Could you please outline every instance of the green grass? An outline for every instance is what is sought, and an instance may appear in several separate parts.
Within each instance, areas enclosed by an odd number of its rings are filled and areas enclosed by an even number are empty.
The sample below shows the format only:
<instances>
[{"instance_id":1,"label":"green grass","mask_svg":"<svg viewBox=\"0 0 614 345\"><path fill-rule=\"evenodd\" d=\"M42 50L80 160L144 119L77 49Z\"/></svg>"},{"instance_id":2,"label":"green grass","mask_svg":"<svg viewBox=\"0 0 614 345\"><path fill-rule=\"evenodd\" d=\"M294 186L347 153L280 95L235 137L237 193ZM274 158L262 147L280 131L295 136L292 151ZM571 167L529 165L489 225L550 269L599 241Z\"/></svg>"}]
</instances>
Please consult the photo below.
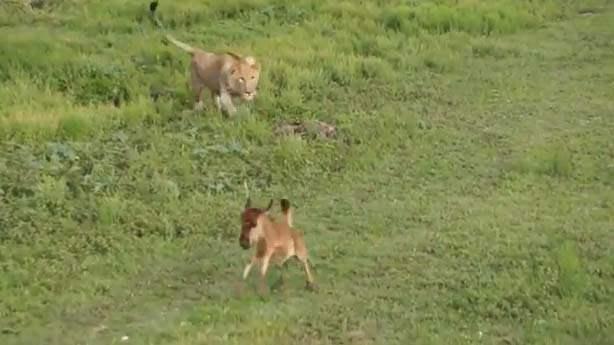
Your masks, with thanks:
<instances>
[{"instance_id":1,"label":"green grass","mask_svg":"<svg viewBox=\"0 0 614 345\"><path fill-rule=\"evenodd\" d=\"M160 2L160 17L180 40L213 50L255 54L264 65L258 99L251 105L241 105L238 117L227 120L209 108L203 114L192 113L187 84L188 56L163 42L161 33L146 17L147 2L49 0L41 10L24 10L18 2L0 2L0 344L614 344L614 97L614 8L606 1L503 0L381 1L333 1L225 0ZM295 222L306 234L320 291L306 292L299 264L289 266L287 293L273 291L265 300L257 297L253 276L243 296L235 291L250 254L238 247L239 215L245 200L244 181L249 185L254 201L264 205L271 198L287 197L296 205ZM338 136L334 139L278 137L275 126L287 120L321 120L337 125ZM272 286L280 272L273 267L268 281Z\"/></svg>"}]
</instances>

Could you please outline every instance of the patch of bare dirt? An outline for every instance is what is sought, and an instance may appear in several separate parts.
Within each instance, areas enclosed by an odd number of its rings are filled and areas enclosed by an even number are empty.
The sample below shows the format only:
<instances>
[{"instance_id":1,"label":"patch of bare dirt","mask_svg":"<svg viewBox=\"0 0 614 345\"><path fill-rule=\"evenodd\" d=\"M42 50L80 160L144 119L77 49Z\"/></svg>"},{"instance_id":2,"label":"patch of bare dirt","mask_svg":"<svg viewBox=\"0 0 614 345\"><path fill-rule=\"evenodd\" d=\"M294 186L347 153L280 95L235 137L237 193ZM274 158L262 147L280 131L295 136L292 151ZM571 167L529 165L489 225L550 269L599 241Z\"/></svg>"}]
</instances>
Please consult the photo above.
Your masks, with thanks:
<instances>
[{"instance_id":1,"label":"patch of bare dirt","mask_svg":"<svg viewBox=\"0 0 614 345\"><path fill-rule=\"evenodd\" d=\"M276 126L275 133L279 135L295 135L305 137L328 139L335 138L337 135L337 131L336 126L320 121L300 121L282 122Z\"/></svg>"}]
</instances>

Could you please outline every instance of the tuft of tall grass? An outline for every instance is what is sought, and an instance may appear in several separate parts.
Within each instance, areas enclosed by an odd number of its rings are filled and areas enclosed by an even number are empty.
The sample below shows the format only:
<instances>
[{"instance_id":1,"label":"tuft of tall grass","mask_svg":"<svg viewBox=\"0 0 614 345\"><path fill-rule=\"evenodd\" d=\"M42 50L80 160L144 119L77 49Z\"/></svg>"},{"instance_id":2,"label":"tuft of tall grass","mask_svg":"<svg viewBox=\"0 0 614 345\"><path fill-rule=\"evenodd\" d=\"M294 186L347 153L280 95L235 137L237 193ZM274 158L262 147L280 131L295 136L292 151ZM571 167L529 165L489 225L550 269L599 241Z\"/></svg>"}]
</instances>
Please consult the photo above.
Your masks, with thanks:
<instances>
[{"instance_id":1,"label":"tuft of tall grass","mask_svg":"<svg viewBox=\"0 0 614 345\"><path fill-rule=\"evenodd\" d=\"M571 241L566 241L556 250L556 260L558 267L558 291L561 296L567 298L573 298L578 297L582 294L586 284L586 277L575 245Z\"/></svg>"},{"instance_id":2,"label":"tuft of tall grass","mask_svg":"<svg viewBox=\"0 0 614 345\"><path fill-rule=\"evenodd\" d=\"M380 15L380 21L387 29L411 35L415 35L419 30L434 34L444 34L450 32L464 32L482 35L513 33L522 30L535 27L542 24L547 20L558 19L570 15L579 5L572 2L564 2L547 0L537 1L479 1L465 0L463 1L424 1L415 6L403 5L383 8Z\"/></svg>"}]
</instances>

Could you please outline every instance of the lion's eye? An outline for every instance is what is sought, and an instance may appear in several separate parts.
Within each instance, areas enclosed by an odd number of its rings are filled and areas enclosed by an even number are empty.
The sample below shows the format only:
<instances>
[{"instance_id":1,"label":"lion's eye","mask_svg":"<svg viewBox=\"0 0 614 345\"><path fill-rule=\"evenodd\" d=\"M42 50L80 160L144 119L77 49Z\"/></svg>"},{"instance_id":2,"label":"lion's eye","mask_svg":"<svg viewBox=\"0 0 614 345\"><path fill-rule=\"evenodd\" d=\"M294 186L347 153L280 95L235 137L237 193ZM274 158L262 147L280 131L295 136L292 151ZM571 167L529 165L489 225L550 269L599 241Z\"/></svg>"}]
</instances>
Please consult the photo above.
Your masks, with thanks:
<instances>
[{"instance_id":1,"label":"lion's eye","mask_svg":"<svg viewBox=\"0 0 614 345\"><path fill-rule=\"evenodd\" d=\"M255 80L255 76L251 76L252 81L254 78Z\"/></svg>"}]
</instances>

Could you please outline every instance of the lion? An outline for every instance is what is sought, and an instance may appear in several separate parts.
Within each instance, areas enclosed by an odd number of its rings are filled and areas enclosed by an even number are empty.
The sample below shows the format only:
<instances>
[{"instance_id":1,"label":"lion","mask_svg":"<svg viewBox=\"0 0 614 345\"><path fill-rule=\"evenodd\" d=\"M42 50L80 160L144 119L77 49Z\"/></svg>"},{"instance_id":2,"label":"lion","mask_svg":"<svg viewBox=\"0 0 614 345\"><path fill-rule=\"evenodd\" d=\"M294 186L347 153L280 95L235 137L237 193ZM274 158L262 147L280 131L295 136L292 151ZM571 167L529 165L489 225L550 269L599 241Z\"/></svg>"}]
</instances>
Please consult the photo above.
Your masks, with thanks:
<instances>
[{"instance_id":1,"label":"lion","mask_svg":"<svg viewBox=\"0 0 614 345\"><path fill-rule=\"evenodd\" d=\"M191 55L190 87L194 98L194 111L201 111L204 106L202 95L205 88L210 91L218 111L232 116L237 112L232 100L233 97L238 97L244 101L252 102L257 94L257 89L260 77L261 67L253 56L243 56L230 52L220 54L193 47L176 39L167 32L166 39L184 51ZM158 1L152 1L150 5L150 13L156 24L164 30L163 26L155 15Z\"/></svg>"}]
</instances>

